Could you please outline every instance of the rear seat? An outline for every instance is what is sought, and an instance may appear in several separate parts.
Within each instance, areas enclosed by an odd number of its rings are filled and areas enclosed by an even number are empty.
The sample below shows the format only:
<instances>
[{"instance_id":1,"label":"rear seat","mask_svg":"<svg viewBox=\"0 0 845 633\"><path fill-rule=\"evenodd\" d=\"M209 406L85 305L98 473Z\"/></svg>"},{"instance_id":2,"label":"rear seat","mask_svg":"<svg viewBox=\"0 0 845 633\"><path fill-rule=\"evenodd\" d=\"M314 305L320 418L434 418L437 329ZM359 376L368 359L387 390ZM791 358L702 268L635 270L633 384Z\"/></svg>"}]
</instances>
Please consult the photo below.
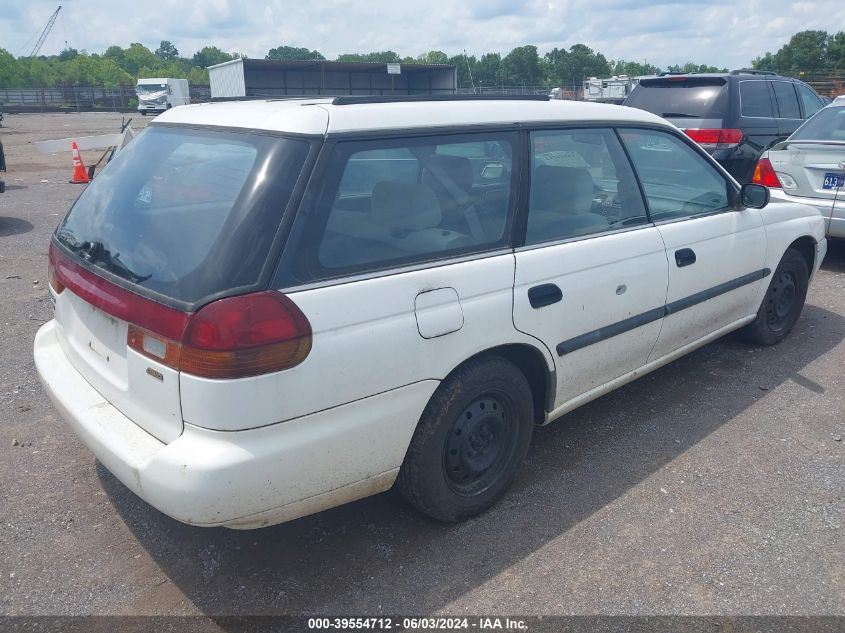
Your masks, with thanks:
<instances>
[{"instance_id":1,"label":"rear seat","mask_svg":"<svg viewBox=\"0 0 845 633\"><path fill-rule=\"evenodd\" d=\"M333 208L326 231L335 237L332 248L321 251L321 261L332 266L360 264L360 257L354 257L354 261L350 261L351 253L367 252L366 261L397 259L406 256L425 253L436 253L470 245L471 241L467 235L453 231L439 228L442 220L442 209L435 193L428 185L423 184L380 181L373 187L369 214ZM358 246L342 243L349 240L359 240Z\"/></svg>"},{"instance_id":2,"label":"rear seat","mask_svg":"<svg viewBox=\"0 0 845 633\"><path fill-rule=\"evenodd\" d=\"M530 218L527 234L527 241L534 243L598 232L610 226L604 215L591 212L595 191L593 179L587 168L544 165L540 165L534 169L533 181L530 193Z\"/></svg>"}]
</instances>

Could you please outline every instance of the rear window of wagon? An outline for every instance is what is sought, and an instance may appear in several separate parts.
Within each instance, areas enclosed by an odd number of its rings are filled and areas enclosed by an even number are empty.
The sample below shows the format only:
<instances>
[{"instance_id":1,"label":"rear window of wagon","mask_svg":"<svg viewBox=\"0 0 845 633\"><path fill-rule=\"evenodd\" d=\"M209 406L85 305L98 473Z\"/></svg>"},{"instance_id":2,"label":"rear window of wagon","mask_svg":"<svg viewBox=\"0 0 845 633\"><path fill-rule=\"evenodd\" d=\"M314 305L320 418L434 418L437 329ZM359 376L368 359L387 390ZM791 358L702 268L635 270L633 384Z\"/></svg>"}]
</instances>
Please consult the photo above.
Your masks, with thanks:
<instances>
[{"instance_id":1,"label":"rear window of wagon","mask_svg":"<svg viewBox=\"0 0 845 633\"><path fill-rule=\"evenodd\" d=\"M284 211L308 155L308 141L244 133L157 126L151 126L122 150L84 191L57 230L57 241L93 265L108 271L139 287L183 303L192 303L224 291L254 285L263 271Z\"/></svg>"}]
</instances>

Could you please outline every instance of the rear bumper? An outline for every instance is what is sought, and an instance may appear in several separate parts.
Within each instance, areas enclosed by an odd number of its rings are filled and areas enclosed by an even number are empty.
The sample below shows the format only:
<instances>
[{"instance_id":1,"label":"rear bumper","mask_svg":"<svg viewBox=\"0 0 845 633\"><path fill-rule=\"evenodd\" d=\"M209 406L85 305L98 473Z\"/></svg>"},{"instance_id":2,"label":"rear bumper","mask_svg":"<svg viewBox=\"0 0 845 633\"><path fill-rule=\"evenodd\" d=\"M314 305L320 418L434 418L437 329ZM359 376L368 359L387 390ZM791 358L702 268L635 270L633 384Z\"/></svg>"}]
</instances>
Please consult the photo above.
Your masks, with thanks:
<instances>
[{"instance_id":1,"label":"rear bumper","mask_svg":"<svg viewBox=\"0 0 845 633\"><path fill-rule=\"evenodd\" d=\"M790 195L781 189L770 189L772 199L777 200L800 203L812 207L818 211L821 216L825 219L825 233L827 237L841 238L845 238L845 204L841 201L834 207L833 200Z\"/></svg>"},{"instance_id":2,"label":"rear bumper","mask_svg":"<svg viewBox=\"0 0 845 633\"><path fill-rule=\"evenodd\" d=\"M237 432L214 431L187 424L181 436L166 445L150 435L101 397L71 364L56 337L56 322L51 320L38 331L34 346L35 364L46 391L63 418L102 463L121 482L155 508L176 519L192 525L255 528L296 518L385 490L392 486L421 412L438 383L434 381L420 382L355 402L279 424Z\"/></svg>"}]
</instances>

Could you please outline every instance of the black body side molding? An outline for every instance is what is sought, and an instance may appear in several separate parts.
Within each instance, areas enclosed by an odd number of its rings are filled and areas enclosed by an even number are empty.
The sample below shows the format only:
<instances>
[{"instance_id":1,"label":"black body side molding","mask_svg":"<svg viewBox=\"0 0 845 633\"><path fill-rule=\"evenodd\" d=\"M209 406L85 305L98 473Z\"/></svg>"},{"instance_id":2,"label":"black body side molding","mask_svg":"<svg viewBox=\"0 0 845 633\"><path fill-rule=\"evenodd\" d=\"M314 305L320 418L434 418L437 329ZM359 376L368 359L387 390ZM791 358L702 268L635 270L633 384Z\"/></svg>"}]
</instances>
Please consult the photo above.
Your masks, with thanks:
<instances>
[{"instance_id":1,"label":"black body side molding","mask_svg":"<svg viewBox=\"0 0 845 633\"><path fill-rule=\"evenodd\" d=\"M559 357L650 323L746 285L750 284L768 277L771 273L770 269L766 268L742 276L700 292L629 318L586 333L560 343L555 347Z\"/></svg>"}]
</instances>

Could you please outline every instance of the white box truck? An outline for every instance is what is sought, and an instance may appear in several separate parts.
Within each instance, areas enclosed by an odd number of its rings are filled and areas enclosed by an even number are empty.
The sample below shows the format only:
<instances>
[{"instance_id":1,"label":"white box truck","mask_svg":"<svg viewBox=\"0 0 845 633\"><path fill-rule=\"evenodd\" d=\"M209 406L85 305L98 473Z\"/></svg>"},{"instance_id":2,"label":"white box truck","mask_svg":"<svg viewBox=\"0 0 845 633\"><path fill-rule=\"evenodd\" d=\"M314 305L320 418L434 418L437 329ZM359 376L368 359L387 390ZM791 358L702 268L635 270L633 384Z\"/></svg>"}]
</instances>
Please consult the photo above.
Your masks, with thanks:
<instances>
[{"instance_id":1,"label":"white box truck","mask_svg":"<svg viewBox=\"0 0 845 633\"><path fill-rule=\"evenodd\" d=\"M136 92L138 100L138 110L143 116L150 112L157 114L163 112L169 108L190 103L189 83L187 79L165 78L143 78L138 80L136 87Z\"/></svg>"}]
</instances>

